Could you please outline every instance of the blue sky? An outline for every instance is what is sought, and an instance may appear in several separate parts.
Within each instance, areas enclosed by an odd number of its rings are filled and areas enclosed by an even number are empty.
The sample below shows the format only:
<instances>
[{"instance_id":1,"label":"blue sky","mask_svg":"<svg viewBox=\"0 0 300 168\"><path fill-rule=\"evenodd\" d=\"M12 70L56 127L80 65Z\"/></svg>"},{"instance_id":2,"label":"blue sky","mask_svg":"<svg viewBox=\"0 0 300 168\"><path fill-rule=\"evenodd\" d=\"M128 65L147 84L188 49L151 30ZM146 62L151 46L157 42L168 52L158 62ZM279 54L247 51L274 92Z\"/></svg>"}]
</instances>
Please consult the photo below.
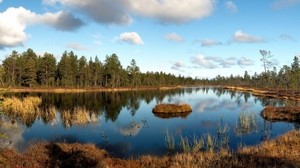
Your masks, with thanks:
<instances>
[{"instance_id":1,"label":"blue sky","mask_svg":"<svg viewBox=\"0 0 300 168\"><path fill-rule=\"evenodd\" d=\"M299 31L300 25L300 0L234 0L230 1L224 0L84 0L32 0L28 1L22 0L0 0L0 60L4 59L14 50L22 52L31 47L36 53L41 55L45 52L53 53L59 60L64 51L74 51L79 57L84 56L88 58L97 56L103 62L106 55L117 54L124 68L130 63L131 59L135 59L142 72L151 71L162 71L172 74L204 78L205 77L212 78L219 74L224 76L235 75L243 75L245 70L251 74L263 71L259 49L271 50L273 56L272 61L278 69L285 65L291 64L293 57L300 54L300 35Z\"/></svg>"}]
</instances>

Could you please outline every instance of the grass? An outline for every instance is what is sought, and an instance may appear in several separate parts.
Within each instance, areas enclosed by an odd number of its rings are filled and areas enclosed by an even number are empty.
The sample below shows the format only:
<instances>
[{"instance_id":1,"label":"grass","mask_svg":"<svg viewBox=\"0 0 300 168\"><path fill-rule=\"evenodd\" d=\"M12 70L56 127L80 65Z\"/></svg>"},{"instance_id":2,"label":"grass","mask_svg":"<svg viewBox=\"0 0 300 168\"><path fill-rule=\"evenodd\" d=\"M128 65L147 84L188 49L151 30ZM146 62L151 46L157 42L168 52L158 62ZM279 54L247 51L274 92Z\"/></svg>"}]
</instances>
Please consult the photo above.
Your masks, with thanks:
<instances>
[{"instance_id":1,"label":"grass","mask_svg":"<svg viewBox=\"0 0 300 168\"><path fill-rule=\"evenodd\" d=\"M237 136L240 136L249 134L254 132L257 131L257 119L256 114L252 112L251 113L247 113L243 112L239 114L238 119L236 123L235 130L234 130Z\"/></svg>"},{"instance_id":2,"label":"grass","mask_svg":"<svg viewBox=\"0 0 300 168\"><path fill-rule=\"evenodd\" d=\"M173 104L158 104L158 106L157 104L153 110L154 113L187 113L192 111L192 109L190 105L186 104L179 104L181 105Z\"/></svg>"},{"instance_id":3,"label":"grass","mask_svg":"<svg viewBox=\"0 0 300 168\"><path fill-rule=\"evenodd\" d=\"M26 97L22 99L14 97L10 97L12 98L5 98L3 102L2 103L1 107L4 112L10 112L18 114L24 114L33 113L37 112L42 101L41 98L37 97Z\"/></svg>"},{"instance_id":4,"label":"grass","mask_svg":"<svg viewBox=\"0 0 300 168\"><path fill-rule=\"evenodd\" d=\"M300 107L278 107L268 106L266 107L265 107L261 114L264 118L270 121L282 121L295 122L299 122L300 120Z\"/></svg>"},{"instance_id":5,"label":"grass","mask_svg":"<svg viewBox=\"0 0 300 168\"><path fill-rule=\"evenodd\" d=\"M22 153L17 152L13 150L7 149L0 151L0 167L46 167L114 167L118 168L129 167L133 168L164 167L171 167L175 168L184 167L190 168L195 167L202 167L206 168L213 167L217 168L230 167L244 167L248 168L257 167L262 167L266 168L271 167L300 167L300 131L291 131L273 140L265 141L257 146L247 147L242 148L233 153L227 150L213 151L215 152L206 151L179 153L173 155L157 156L144 155L137 158L124 159L116 158L108 154L105 150L97 148L95 145L74 143L70 144L64 143L53 143L41 142L34 144Z\"/></svg>"},{"instance_id":6,"label":"grass","mask_svg":"<svg viewBox=\"0 0 300 168\"><path fill-rule=\"evenodd\" d=\"M165 140L166 146L169 152L171 152L175 151L175 139L173 135L169 133L168 129L166 129L164 133L165 133Z\"/></svg>"}]
</instances>

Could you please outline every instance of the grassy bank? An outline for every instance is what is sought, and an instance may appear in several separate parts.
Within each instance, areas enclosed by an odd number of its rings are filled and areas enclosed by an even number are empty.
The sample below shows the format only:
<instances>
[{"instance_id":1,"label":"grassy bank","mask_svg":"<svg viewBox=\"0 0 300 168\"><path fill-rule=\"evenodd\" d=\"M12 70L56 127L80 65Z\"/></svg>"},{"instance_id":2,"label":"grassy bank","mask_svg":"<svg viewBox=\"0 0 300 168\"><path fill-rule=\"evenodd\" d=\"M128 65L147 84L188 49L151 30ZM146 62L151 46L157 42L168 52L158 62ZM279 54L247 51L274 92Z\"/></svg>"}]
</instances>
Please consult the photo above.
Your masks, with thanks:
<instances>
[{"instance_id":1,"label":"grassy bank","mask_svg":"<svg viewBox=\"0 0 300 168\"><path fill-rule=\"evenodd\" d=\"M18 87L4 88L0 88L0 90L6 90L6 92L42 92L61 93L71 93L90 92L108 92L123 91L127 91L146 90L162 90L177 89L182 87L180 86L165 86L163 87L131 87L113 88L93 87L80 88L72 87L28 87Z\"/></svg>"},{"instance_id":2,"label":"grassy bank","mask_svg":"<svg viewBox=\"0 0 300 168\"><path fill-rule=\"evenodd\" d=\"M175 168L184 167L217 167L215 168L231 167L300 167L300 135L299 131L291 131L281 136L274 140L266 141L257 146L241 148L236 152L230 152L226 150L222 150L218 152L212 152L180 153L170 156L165 156L161 157L155 156L141 156L136 159L123 159L112 157L104 150L100 149L93 145L89 144L84 144L86 145L76 143L72 144L60 143L49 143L43 142L35 143L24 152L23 153L19 153L13 150L5 149L0 152L0 167L28 167L32 168L37 167L114 167L118 168L127 167L135 168L146 167L171 167Z\"/></svg>"},{"instance_id":3,"label":"grassy bank","mask_svg":"<svg viewBox=\"0 0 300 168\"><path fill-rule=\"evenodd\" d=\"M300 101L300 91L292 90L281 90L273 89L267 88L269 89L251 88L244 87L228 86L223 86L224 89L235 90L245 92L249 92L253 94L254 96L261 97L274 98L279 99L283 99L296 101Z\"/></svg>"}]
</instances>

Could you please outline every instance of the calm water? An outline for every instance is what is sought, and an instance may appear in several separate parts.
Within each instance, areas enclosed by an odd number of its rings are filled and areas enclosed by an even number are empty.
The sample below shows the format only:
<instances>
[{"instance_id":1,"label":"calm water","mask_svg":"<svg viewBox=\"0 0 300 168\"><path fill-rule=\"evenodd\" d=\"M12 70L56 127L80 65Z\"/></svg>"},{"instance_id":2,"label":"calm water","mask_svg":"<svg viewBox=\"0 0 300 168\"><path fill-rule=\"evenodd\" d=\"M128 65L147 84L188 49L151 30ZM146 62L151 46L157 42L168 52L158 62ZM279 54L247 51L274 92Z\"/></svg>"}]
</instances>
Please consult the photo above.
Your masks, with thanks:
<instances>
[{"instance_id":1,"label":"calm water","mask_svg":"<svg viewBox=\"0 0 300 168\"><path fill-rule=\"evenodd\" d=\"M168 91L143 91L133 92L99 93L61 94L38 93L30 94L26 93L16 95L22 97L32 95L42 97L42 105L39 114L24 117L8 116L2 117L7 121L16 120L14 132L10 132L11 147L21 150L26 148L29 142L36 140L59 141L69 142L92 143L102 148L119 157L126 157L137 156L143 154L149 154L162 155L168 152L165 142L165 132L166 130L175 137L177 145L181 136L190 138L196 136L200 137L209 133L217 138L216 134L218 127L228 125L229 129L227 133L229 140L229 147L234 150L241 145L250 145L257 144L266 139L273 138L288 131L299 127L298 123L274 122L270 122L263 119L260 114L264 106L270 104L278 106L282 106L291 103L278 100L263 99L255 97L248 93L244 93L224 90L219 88L202 87L198 88L190 88ZM185 116L179 117L157 116L152 113L152 108L158 103L181 103L184 102L192 106L193 112ZM239 128L239 118L242 114L251 115L253 120L254 126L246 130ZM10 131L2 126L1 131Z\"/></svg>"}]
</instances>

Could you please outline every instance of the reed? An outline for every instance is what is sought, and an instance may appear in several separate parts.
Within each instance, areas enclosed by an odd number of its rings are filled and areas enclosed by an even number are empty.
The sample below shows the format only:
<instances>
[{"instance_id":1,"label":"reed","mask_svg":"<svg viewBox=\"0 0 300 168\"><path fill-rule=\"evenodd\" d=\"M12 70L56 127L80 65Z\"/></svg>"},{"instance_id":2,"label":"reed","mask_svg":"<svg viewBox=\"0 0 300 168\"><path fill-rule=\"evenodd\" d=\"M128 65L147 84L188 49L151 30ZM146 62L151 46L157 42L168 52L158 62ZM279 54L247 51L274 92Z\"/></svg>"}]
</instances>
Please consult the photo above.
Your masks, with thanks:
<instances>
[{"instance_id":1,"label":"reed","mask_svg":"<svg viewBox=\"0 0 300 168\"><path fill-rule=\"evenodd\" d=\"M235 134L238 136L246 135L257 131L257 119L256 114L252 112L247 114L248 113L243 112L239 114L238 119L236 123L235 130Z\"/></svg>"},{"instance_id":2,"label":"reed","mask_svg":"<svg viewBox=\"0 0 300 168\"><path fill-rule=\"evenodd\" d=\"M5 98L3 102L2 103L1 107L4 112L14 113L18 114L25 113L33 113L37 112L42 101L41 98L37 97L26 97L22 99L16 97L12 97L10 98Z\"/></svg>"},{"instance_id":3,"label":"reed","mask_svg":"<svg viewBox=\"0 0 300 168\"><path fill-rule=\"evenodd\" d=\"M171 152L175 150L175 139L173 135L169 133L168 129L167 129L164 131L165 135L165 143L167 148L169 152Z\"/></svg>"}]
</instances>

